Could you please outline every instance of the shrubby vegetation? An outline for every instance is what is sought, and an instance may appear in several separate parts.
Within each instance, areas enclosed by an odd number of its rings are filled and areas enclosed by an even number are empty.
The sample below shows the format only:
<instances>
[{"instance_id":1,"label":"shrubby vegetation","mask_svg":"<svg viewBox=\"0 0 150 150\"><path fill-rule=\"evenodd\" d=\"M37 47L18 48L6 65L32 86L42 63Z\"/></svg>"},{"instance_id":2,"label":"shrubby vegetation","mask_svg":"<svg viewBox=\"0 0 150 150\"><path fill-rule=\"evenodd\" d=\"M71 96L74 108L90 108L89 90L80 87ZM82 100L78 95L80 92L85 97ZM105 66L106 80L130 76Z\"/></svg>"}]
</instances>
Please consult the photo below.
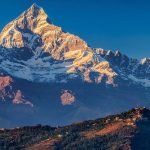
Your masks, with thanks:
<instances>
[{"instance_id":1,"label":"shrubby vegetation","mask_svg":"<svg viewBox=\"0 0 150 150\"><path fill-rule=\"evenodd\" d=\"M93 120L86 121L79 123L73 124L69 126L61 127L54 128L49 126L43 126L39 125L31 127L26 127L9 130L8 129L0 130L0 150L19 150L25 148L31 147L35 144L37 144L47 139L54 139L58 142L55 143L53 148L57 150L85 150L89 149L100 150L124 150L132 148L133 149L145 149L149 147L150 135L150 126L149 128L150 120L150 111L146 109L133 109L128 112L122 113L118 115L109 116L105 118ZM111 124L114 124L118 122L124 123L127 120L131 120L137 115L137 111L142 114L143 119L135 123L137 128L131 125L124 125L115 132L104 135L98 135L90 137L86 137L83 133L88 133L92 131L97 132ZM143 141L141 142L138 141Z\"/></svg>"},{"instance_id":2,"label":"shrubby vegetation","mask_svg":"<svg viewBox=\"0 0 150 150\"><path fill-rule=\"evenodd\" d=\"M5 129L0 131L0 150L7 149L18 150L24 147L31 145L35 143L37 143L43 140L48 138L48 137L52 135L55 129L49 126L44 126L38 125L36 126L31 127L27 127L12 129L11 130Z\"/></svg>"}]
</instances>

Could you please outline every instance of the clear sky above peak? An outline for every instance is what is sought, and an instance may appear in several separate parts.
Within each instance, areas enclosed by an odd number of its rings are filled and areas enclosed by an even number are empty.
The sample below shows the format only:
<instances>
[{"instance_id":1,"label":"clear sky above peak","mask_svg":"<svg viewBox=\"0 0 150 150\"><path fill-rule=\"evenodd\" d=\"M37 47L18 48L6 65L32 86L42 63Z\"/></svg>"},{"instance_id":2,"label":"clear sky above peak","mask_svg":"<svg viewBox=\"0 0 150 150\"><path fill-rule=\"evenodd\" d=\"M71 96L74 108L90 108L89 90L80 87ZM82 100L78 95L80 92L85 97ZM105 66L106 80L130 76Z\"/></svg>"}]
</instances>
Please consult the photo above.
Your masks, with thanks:
<instances>
[{"instance_id":1,"label":"clear sky above peak","mask_svg":"<svg viewBox=\"0 0 150 150\"><path fill-rule=\"evenodd\" d=\"M85 40L90 46L97 48L97 47L101 48L115 50L119 50L124 53L130 56L139 58L146 57L150 57L150 1L148 0L87 0L5 0L0 2L0 29L2 30L3 27L12 20L14 19L27 9L34 3L40 6L45 10L48 15L50 19L54 24L62 27L66 31L74 34L79 36Z\"/></svg>"}]
</instances>

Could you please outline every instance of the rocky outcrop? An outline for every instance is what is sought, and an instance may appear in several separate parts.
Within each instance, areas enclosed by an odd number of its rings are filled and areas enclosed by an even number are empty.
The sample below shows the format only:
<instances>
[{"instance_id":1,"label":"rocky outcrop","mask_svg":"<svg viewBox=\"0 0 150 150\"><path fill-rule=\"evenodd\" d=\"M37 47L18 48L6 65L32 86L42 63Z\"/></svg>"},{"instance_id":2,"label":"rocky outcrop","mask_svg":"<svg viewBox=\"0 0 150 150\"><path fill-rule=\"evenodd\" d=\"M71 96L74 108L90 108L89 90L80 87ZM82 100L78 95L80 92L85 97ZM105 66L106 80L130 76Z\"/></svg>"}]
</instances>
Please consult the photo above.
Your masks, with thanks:
<instances>
[{"instance_id":1,"label":"rocky outcrop","mask_svg":"<svg viewBox=\"0 0 150 150\"><path fill-rule=\"evenodd\" d=\"M109 76L106 81L106 83L113 84L113 79L116 73L112 73L108 70L104 73L95 69L95 65L103 65L100 59L97 55L93 50L93 49L89 47L87 43L77 36L63 31L60 27L53 25L44 10L35 4L17 18L7 25L4 28L0 34L0 45L2 46L1 51L3 53L7 53L10 57L4 55L4 60L1 65L4 70L13 76L21 78L24 78L28 80L37 81L43 82L43 80L48 81L47 78L51 81L57 81L56 76L60 76L62 74L66 74L72 77L81 76L79 77L88 82L94 81L90 77L90 72L97 72L98 78L96 81L101 82L103 76L107 76L108 72ZM67 69L54 70L54 73L49 74L52 70L52 66L61 63L61 67L65 68ZM43 71L43 65L47 67L47 72ZM32 73L27 75L22 76L23 73ZM39 69L36 73L35 70L37 70L37 64ZM44 75L40 75L40 72L43 72ZM8 62L6 58L11 58ZM25 56L29 56L25 59L24 58ZM12 73L12 68L15 68ZM36 75L41 77L42 78L36 77ZM49 77L44 76L48 74ZM60 68L56 65L56 68ZM20 56L18 60L18 55ZM14 60L12 59L14 55ZM51 76L54 74L54 77ZM109 70L113 70L112 68ZM70 74L74 74L73 76ZM28 61L21 61L26 60Z\"/></svg>"},{"instance_id":2,"label":"rocky outcrop","mask_svg":"<svg viewBox=\"0 0 150 150\"><path fill-rule=\"evenodd\" d=\"M5 98L12 98L12 85L13 79L11 77L7 76L1 76L0 79L0 98L1 100L5 100Z\"/></svg>"},{"instance_id":3,"label":"rocky outcrop","mask_svg":"<svg viewBox=\"0 0 150 150\"><path fill-rule=\"evenodd\" d=\"M20 90L17 90L14 84L14 83L13 79L9 76L0 76L0 100L5 101L9 101L13 103L14 104L22 104L31 105L29 106L33 107L33 104L31 102L24 99L24 96Z\"/></svg>"},{"instance_id":4,"label":"rocky outcrop","mask_svg":"<svg viewBox=\"0 0 150 150\"><path fill-rule=\"evenodd\" d=\"M17 90L14 97L13 102L13 104L23 104L28 105L32 107L33 107L33 104L31 102L24 99L24 96L20 90Z\"/></svg>"},{"instance_id":5,"label":"rocky outcrop","mask_svg":"<svg viewBox=\"0 0 150 150\"><path fill-rule=\"evenodd\" d=\"M65 90L63 92L62 90L61 101L62 105L70 105L75 102L75 97L72 93L71 91Z\"/></svg>"}]
</instances>

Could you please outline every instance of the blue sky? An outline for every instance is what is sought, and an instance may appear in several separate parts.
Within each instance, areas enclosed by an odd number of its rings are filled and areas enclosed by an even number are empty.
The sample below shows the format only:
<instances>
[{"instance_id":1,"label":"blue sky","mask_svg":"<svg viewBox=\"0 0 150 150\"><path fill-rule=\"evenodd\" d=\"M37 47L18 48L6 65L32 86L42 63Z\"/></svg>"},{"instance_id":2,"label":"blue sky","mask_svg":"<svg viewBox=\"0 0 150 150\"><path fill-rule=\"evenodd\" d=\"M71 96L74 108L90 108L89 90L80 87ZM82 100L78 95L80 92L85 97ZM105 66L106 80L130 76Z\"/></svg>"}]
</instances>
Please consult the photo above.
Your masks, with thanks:
<instances>
[{"instance_id":1,"label":"blue sky","mask_svg":"<svg viewBox=\"0 0 150 150\"><path fill-rule=\"evenodd\" d=\"M2 0L0 6L0 31L8 23L19 15L25 10L27 9L35 2L42 7L43 7L49 16L50 20L56 25L61 26L64 30L77 35L84 39L91 46L96 48L97 47L114 50L119 50L124 53L130 56L138 58L146 57L150 57L150 1L146 0Z\"/></svg>"}]
</instances>

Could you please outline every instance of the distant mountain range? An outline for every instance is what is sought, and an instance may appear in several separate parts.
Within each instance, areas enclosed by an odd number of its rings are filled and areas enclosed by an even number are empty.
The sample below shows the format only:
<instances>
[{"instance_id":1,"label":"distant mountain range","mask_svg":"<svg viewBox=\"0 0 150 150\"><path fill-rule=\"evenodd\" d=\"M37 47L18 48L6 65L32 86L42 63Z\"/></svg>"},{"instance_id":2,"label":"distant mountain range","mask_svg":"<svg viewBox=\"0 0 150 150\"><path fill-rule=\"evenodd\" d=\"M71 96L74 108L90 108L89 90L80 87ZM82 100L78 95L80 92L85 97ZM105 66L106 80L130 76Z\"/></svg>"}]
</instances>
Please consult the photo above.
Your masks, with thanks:
<instances>
[{"instance_id":1,"label":"distant mountain range","mask_svg":"<svg viewBox=\"0 0 150 150\"><path fill-rule=\"evenodd\" d=\"M17 18L4 27L0 34L0 123L1 121L0 127L12 127L26 125L32 125L37 123L57 125L65 125L77 121L94 118L120 112L136 106L150 106L150 58L145 58L141 60L130 58L118 51L114 52L110 50L106 50L99 48L92 48L87 43L77 36L64 31L60 27L54 26L43 9L34 3L28 10L24 12Z\"/></svg>"},{"instance_id":2,"label":"distant mountain range","mask_svg":"<svg viewBox=\"0 0 150 150\"><path fill-rule=\"evenodd\" d=\"M90 149L113 150L149 150L150 145L149 140L150 142L150 110L143 108L136 108L127 112L123 112L123 113L111 116L104 118L94 120L90 120L73 124L68 126L60 127L55 127L36 125L38 126L28 127L30 126L20 128L10 129L1 129L0 132L0 147L1 150L11 149L34 150L52 150L54 149L59 150L64 149L68 150L73 149L85 150Z\"/></svg>"}]
</instances>

